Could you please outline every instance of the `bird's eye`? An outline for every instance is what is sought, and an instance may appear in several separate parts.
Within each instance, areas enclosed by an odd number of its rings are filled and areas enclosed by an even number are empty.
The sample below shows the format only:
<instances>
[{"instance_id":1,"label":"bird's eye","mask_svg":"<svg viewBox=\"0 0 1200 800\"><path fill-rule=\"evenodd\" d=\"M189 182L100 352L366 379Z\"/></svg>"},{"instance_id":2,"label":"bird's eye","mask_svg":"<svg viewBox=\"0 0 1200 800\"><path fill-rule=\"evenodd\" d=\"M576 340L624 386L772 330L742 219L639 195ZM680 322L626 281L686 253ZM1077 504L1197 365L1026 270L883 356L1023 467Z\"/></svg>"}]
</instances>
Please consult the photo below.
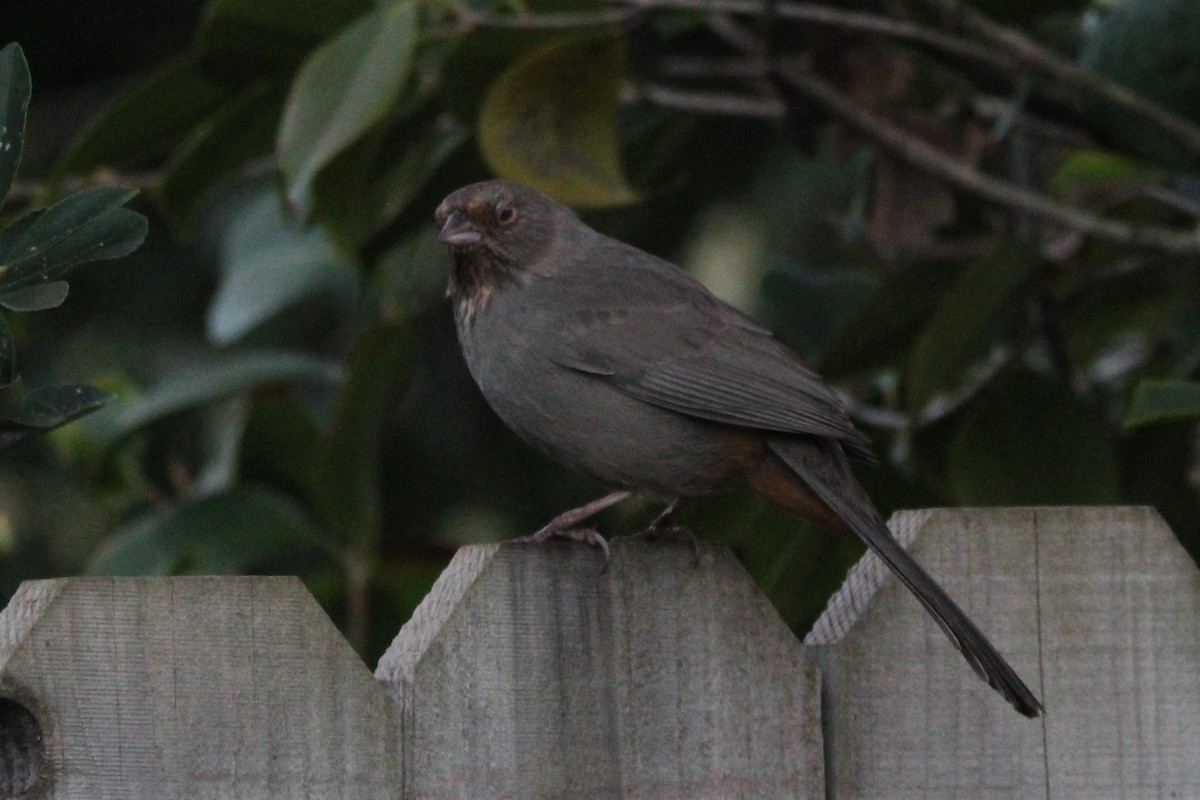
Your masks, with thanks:
<instances>
[{"instance_id":1,"label":"bird's eye","mask_svg":"<svg viewBox=\"0 0 1200 800\"><path fill-rule=\"evenodd\" d=\"M506 205L502 205L497 208L496 215L497 221L503 225L508 225L516 221L517 215L517 211L513 207Z\"/></svg>"}]
</instances>

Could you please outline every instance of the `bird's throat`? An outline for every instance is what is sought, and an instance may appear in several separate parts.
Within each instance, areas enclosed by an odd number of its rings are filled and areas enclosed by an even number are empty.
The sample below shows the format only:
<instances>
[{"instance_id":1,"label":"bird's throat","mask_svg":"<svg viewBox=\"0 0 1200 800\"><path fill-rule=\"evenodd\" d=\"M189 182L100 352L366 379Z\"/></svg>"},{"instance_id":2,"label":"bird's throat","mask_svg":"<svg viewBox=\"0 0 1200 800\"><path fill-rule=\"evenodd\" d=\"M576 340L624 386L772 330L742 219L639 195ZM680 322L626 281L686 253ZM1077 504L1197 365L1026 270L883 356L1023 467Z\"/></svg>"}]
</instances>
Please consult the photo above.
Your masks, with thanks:
<instances>
[{"instance_id":1,"label":"bird's throat","mask_svg":"<svg viewBox=\"0 0 1200 800\"><path fill-rule=\"evenodd\" d=\"M469 323L476 313L486 308L494 293L508 284L516 282L516 271L497 254L482 247L475 247L454 253L454 261L450 276L450 293L455 305L456 314Z\"/></svg>"}]
</instances>

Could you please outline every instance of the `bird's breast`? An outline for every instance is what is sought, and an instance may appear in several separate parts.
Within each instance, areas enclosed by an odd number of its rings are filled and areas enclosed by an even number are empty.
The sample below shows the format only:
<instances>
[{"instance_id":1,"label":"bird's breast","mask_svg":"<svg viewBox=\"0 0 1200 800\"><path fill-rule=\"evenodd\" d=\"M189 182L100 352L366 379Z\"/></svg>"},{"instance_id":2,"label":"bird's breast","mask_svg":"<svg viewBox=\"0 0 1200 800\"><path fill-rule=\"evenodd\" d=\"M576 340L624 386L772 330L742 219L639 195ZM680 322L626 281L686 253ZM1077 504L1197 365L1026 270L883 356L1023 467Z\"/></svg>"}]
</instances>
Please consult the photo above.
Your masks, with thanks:
<instances>
[{"instance_id":1,"label":"bird's breast","mask_svg":"<svg viewBox=\"0 0 1200 800\"><path fill-rule=\"evenodd\" d=\"M519 436L550 458L613 486L653 492L665 496L688 496L706 493L726 483L744 470L738 449L746 435L729 428L675 413L633 398L599 377L574 370L555 362L547 345L561 330L561 324L542 309L528 310L507 291L498 291L470 317L458 314L458 332L469 370L492 408Z\"/></svg>"}]
</instances>

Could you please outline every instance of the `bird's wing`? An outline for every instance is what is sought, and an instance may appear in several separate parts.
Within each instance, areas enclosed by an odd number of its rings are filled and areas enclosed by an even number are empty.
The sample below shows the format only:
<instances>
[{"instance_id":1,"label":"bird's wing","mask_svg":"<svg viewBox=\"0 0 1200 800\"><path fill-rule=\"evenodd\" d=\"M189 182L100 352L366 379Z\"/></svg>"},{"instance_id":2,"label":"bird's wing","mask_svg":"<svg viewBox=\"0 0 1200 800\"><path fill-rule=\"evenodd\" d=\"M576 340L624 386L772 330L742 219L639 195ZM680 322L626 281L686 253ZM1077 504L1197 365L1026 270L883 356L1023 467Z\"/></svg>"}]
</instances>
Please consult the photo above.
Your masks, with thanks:
<instances>
[{"instance_id":1,"label":"bird's wing","mask_svg":"<svg viewBox=\"0 0 1200 800\"><path fill-rule=\"evenodd\" d=\"M870 440L854 428L839 400L822 379L763 328L698 289L654 302L653 292L641 294L633 307L593 307L567 318L553 348L553 359L563 366L598 377L638 399L683 414L716 422L773 432L818 435L838 439L850 455L871 458Z\"/></svg>"}]
</instances>

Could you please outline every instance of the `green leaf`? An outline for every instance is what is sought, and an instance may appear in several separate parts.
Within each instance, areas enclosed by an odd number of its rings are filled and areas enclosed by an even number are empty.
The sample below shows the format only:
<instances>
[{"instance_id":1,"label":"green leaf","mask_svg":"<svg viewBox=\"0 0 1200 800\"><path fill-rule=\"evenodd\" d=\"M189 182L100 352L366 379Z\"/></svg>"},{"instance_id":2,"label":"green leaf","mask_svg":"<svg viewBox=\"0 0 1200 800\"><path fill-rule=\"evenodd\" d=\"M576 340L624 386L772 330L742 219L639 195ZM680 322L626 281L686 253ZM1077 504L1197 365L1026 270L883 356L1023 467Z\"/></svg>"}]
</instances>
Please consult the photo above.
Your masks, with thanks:
<instances>
[{"instance_id":1,"label":"green leaf","mask_svg":"<svg viewBox=\"0 0 1200 800\"><path fill-rule=\"evenodd\" d=\"M23 148L26 115L31 93L31 79L28 67L21 48L14 42L0 49L0 207L2 207L17 172Z\"/></svg>"},{"instance_id":2,"label":"green leaf","mask_svg":"<svg viewBox=\"0 0 1200 800\"><path fill-rule=\"evenodd\" d=\"M768 320L772 329L806 358L815 361L825 352L834 336L850 317L860 311L878 284L878 278L872 273L848 269L823 270L791 265L788 269L769 272L763 279L762 295L769 312Z\"/></svg>"},{"instance_id":3,"label":"green leaf","mask_svg":"<svg viewBox=\"0 0 1200 800\"><path fill-rule=\"evenodd\" d=\"M845 260L849 254L846 246L850 241L861 238L862 213L858 208L863 202L864 186L873 185L871 158L864 149L845 153L845 144L830 127L815 135L811 153L790 151L773 152L756 169L758 173L751 190L752 201L764 217L760 232L764 233L769 252L802 252L809 263L830 264ZM719 139L729 134L719 126L699 135ZM737 163L732 167L725 167L731 180L743 168ZM736 149L725 152L737 159Z\"/></svg>"},{"instance_id":4,"label":"green leaf","mask_svg":"<svg viewBox=\"0 0 1200 800\"><path fill-rule=\"evenodd\" d=\"M283 77L293 73L310 50L373 8L371 0L213 0L207 4L197 45L200 62L210 71L238 82L254 82L266 75Z\"/></svg>"},{"instance_id":5,"label":"green leaf","mask_svg":"<svg viewBox=\"0 0 1200 800\"><path fill-rule=\"evenodd\" d=\"M820 371L830 379L862 373L892 365L909 352L913 341L932 316L944 294L962 272L963 266L954 260L911 263L889 274L873 293L864 306L843 325L825 355Z\"/></svg>"},{"instance_id":6,"label":"green leaf","mask_svg":"<svg viewBox=\"0 0 1200 800\"><path fill-rule=\"evenodd\" d=\"M348 379L340 394L337 411L325 437L313 484L314 502L327 526L339 541L369 543L379 535L379 455L384 429L409 382L414 351L413 332L407 324L384 322L364 334L356 346Z\"/></svg>"},{"instance_id":7,"label":"green leaf","mask_svg":"<svg viewBox=\"0 0 1200 800\"><path fill-rule=\"evenodd\" d=\"M188 58L173 63L159 71L146 81L110 103L75 140L53 169L56 176L89 172L101 167L126 169L143 166L167 155L204 119L214 112L229 95L230 89L210 79Z\"/></svg>"},{"instance_id":8,"label":"green leaf","mask_svg":"<svg viewBox=\"0 0 1200 800\"><path fill-rule=\"evenodd\" d=\"M625 62L625 49L620 39L607 34L541 46L509 68L490 87L479 116L479 142L484 157L495 174L534 186L568 204L590 208L634 203L639 197L627 182L620 162L620 141L617 129L618 93Z\"/></svg>"},{"instance_id":9,"label":"green leaf","mask_svg":"<svg viewBox=\"0 0 1200 800\"><path fill-rule=\"evenodd\" d=\"M1138 385L1123 425L1129 428L1165 421L1200 417L1200 383L1177 380L1144 380Z\"/></svg>"},{"instance_id":10,"label":"green leaf","mask_svg":"<svg viewBox=\"0 0 1200 800\"><path fill-rule=\"evenodd\" d=\"M284 109L278 140L280 163L287 180L288 197L295 207L306 212L311 208L311 183L316 174L336 155L378 123L398 97L408 75L417 26L415 0L402 0L371 12L318 49L306 60L297 77Z\"/></svg>"},{"instance_id":11,"label":"green leaf","mask_svg":"<svg viewBox=\"0 0 1200 800\"><path fill-rule=\"evenodd\" d=\"M269 383L306 381L336 383L341 380L341 369L337 364L307 355L276 351L259 350L219 354L205 360L174 371L168 378L120 409L113 433L119 439L141 428L175 414Z\"/></svg>"},{"instance_id":12,"label":"green leaf","mask_svg":"<svg viewBox=\"0 0 1200 800\"><path fill-rule=\"evenodd\" d=\"M67 297L69 288L67 283L63 281L53 281L48 283L40 284L10 291L0 289L0 305L16 312L29 312L53 308L62 304Z\"/></svg>"},{"instance_id":13,"label":"green leaf","mask_svg":"<svg viewBox=\"0 0 1200 800\"><path fill-rule=\"evenodd\" d=\"M320 429L311 406L300 393L288 393L266 393L256 398L245 425L240 442L238 472L242 480L256 481L283 489L297 496L308 497L316 462L320 455Z\"/></svg>"},{"instance_id":14,"label":"green leaf","mask_svg":"<svg viewBox=\"0 0 1200 800\"><path fill-rule=\"evenodd\" d=\"M381 200L372 189L378 183L380 171L394 156L385 143L385 132L383 126L376 126L331 159L314 178L311 190L312 206L308 213L318 221L334 246L345 253L356 253L379 227L378 218L381 212Z\"/></svg>"},{"instance_id":15,"label":"green leaf","mask_svg":"<svg viewBox=\"0 0 1200 800\"><path fill-rule=\"evenodd\" d=\"M0 228L0 279L4 273L3 265L6 254L12 252L17 242L25 236L26 231L40 219L46 211L45 207L29 211L10 223L5 227Z\"/></svg>"},{"instance_id":16,"label":"green leaf","mask_svg":"<svg viewBox=\"0 0 1200 800\"><path fill-rule=\"evenodd\" d=\"M341 247L354 250L382 230L404 212L446 162L470 137L470 129L449 114L417 116L376 135L366 136L342 153L317 176L314 184L315 214Z\"/></svg>"},{"instance_id":17,"label":"green leaf","mask_svg":"<svg viewBox=\"0 0 1200 800\"><path fill-rule=\"evenodd\" d=\"M1094 410L1082 404L1076 395L1060 383L1023 369L1013 369L1001 374L969 402L947 451L950 480L957 503L969 505L1108 504L1119 500L1119 475L1116 453L1110 434Z\"/></svg>"},{"instance_id":18,"label":"green leaf","mask_svg":"<svg viewBox=\"0 0 1200 800\"><path fill-rule=\"evenodd\" d=\"M1064 304L1059 318L1067 354L1074 361L1085 364L1098 357L1102 358L1116 345L1132 336L1140 336L1147 332L1171 329L1178 315L1194 315L1194 265L1177 262L1147 264L1135 270L1117 269L1107 275L1090 269L1071 302Z\"/></svg>"},{"instance_id":19,"label":"green leaf","mask_svg":"<svg viewBox=\"0 0 1200 800\"><path fill-rule=\"evenodd\" d=\"M436 231L430 227L414 231L378 258L370 277L374 293L383 299L390 314L413 316L418 315L444 302L446 281L445 248L437 239Z\"/></svg>"},{"instance_id":20,"label":"green leaf","mask_svg":"<svg viewBox=\"0 0 1200 800\"><path fill-rule=\"evenodd\" d=\"M1060 192L1081 184L1117 183L1138 180L1150 180L1152 176L1144 165L1127 157L1105 150L1081 148L1070 152L1059 164L1050 181L1051 188Z\"/></svg>"},{"instance_id":21,"label":"green leaf","mask_svg":"<svg viewBox=\"0 0 1200 800\"><path fill-rule=\"evenodd\" d=\"M561 37L561 33L542 29L506 28L477 28L448 43L440 69L443 86L453 87L453 91L441 91L438 97L439 106L461 120L476 120L488 91L498 75L531 50ZM475 7L476 13L483 13L483 8Z\"/></svg>"},{"instance_id":22,"label":"green leaf","mask_svg":"<svg viewBox=\"0 0 1200 800\"><path fill-rule=\"evenodd\" d=\"M336 253L319 228L303 228L285 212L274 187L266 186L233 218L220 250L222 273L221 282L208 312L206 326L209 338L220 345L235 341L281 311L304 298L319 294L351 294L356 291L357 274L352 265Z\"/></svg>"},{"instance_id":23,"label":"green leaf","mask_svg":"<svg viewBox=\"0 0 1200 800\"><path fill-rule=\"evenodd\" d=\"M182 572L203 573L241 572L268 566L319 546L320 532L306 512L290 498L265 488L249 486L185 502L166 511L154 512L120 528L97 553L87 569L89 575L164 575Z\"/></svg>"},{"instance_id":24,"label":"green leaf","mask_svg":"<svg viewBox=\"0 0 1200 800\"><path fill-rule=\"evenodd\" d=\"M164 212L178 228L185 229L193 213L223 181L228 180L250 161L270 155L273 149L284 97L283 89L274 83L260 82L249 87L227 102L211 116L200 124L180 147L166 170L160 196Z\"/></svg>"},{"instance_id":25,"label":"green leaf","mask_svg":"<svg viewBox=\"0 0 1200 800\"><path fill-rule=\"evenodd\" d=\"M25 389L23 380L19 373L14 372L11 381L0 387L0 420L6 414L19 408L25 397Z\"/></svg>"},{"instance_id":26,"label":"green leaf","mask_svg":"<svg viewBox=\"0 0 1200 800\"><path fill-rule=\"evenodd\" d=\"M1039 257L1032 249L1014 241L1006 241L989 254L968 265L942 297L911 352L906 371L908 408L915 412L920 411L937 392L952 390L963 383L964 376L972 365L984 359L996 339L998 327L1015 311L1023 311L1020 290L1039 264Z\"/></svg>"},{"instance_id":27,"label":"green leaf","mask_svg":"<svg viewBox=\"0 0 1200 800\"><path fill-rule=\"evenodd\" d=\"M0 431L18 430L44 432L54 429L78 417L96 410L112 400L112 395L100 389L84 385L66 385L60 386L43 387L26 392L18 404L0 412Z\"/></svg>"},{"instance_id":28,"label":"green leaf","mask_svg":"<svg viewBox=\"0 0 1200 800\"><path fill-rule=\"evenodd\" d=\"M1195 36L1200 27L1200 5L1193 0L1121 0L1096 17L1095 24L1090 26L1082 48L1082 63L1089 71L1127 87L1143 97L1193 122L1200 122L1200 59L1195 46ZM1117 144L1169 168L1194 170L1200 162L1200 154L1190 151L1173 137L1146 123L1141 117L1111 106L1101 99L1091 94L1083 96L1084 109L1105 135Z\"/></svg>"},{"instance_id":29,"label":"green leaf","mask_svg":"<svg viewBox=\"0 0 1200 800\"><path fill-rule=\"evenodd\" d=\"M17 237L0 237L0 293L54 281L78 264L89 261L118 258L135 250L146 236L148 225L144 216L120 207L136 194L136 190L119 187L97 187L71 195L38 215L27 224L20 220L21 229Z\"/></svg>"}]
</instances>

